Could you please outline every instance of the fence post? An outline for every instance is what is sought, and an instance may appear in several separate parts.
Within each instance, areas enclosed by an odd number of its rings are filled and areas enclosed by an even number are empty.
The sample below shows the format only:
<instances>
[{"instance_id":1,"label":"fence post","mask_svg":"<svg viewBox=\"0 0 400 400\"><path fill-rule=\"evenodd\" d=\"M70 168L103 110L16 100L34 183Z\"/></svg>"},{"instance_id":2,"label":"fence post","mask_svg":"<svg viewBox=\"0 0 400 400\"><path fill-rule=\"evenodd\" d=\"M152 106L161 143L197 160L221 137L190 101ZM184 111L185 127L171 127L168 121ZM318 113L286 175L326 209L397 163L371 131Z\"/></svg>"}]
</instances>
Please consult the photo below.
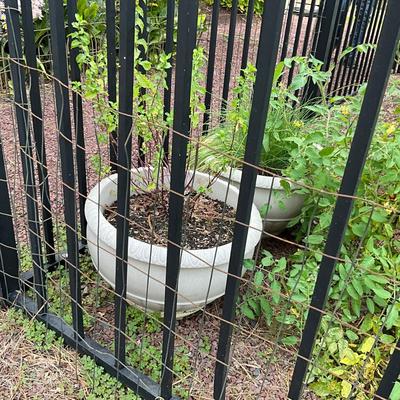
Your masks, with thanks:
<instances>
[{"instance_id":1,"label":"fence post","mask_svg":"<svg viewBox=\"0 0 400 400\"><path fill-rule=\"evenodd\" d=\"M234 48L237 18L238 8L238 0L232 0L228 38L225 67L223 87L221 105L221 111L220 120L221 122L225 121L225 115L229 93L231 77L232 63Z\"/></svg>"},{"instance_id":2,"label":"fence post","mask_svg":"<svg viewBox=\"0 0 400 400\"><path fill-rule=\"evenodd\" d=\"M389 397L397 380L399 376L400 370L400 340L398 340L395 348L388 365L385 371L376 393L374 397L374 400L385 398L389 399Z\"/></svg>"},{"instance_id":3,"label":"fence post","mask_svg":"<svg viewBox=\"0 0 400 400\"><path fill-rule=\"evenodd\" d=\"M292 21L295 2L295 0L290 0L289 4L288 5L287 14L286 25L285 29L280 58L281 61L286 58L290 37L289 39L290 34Z\"/></svg>"},{"instance_id":4,"label":"fence post","mask_svg":"<svg viewBox=\"0 0 400 400\"><path fill-rule=\"evenodd\" d=\"M303 45L301 55L304 56L308 53L309 43L313 21L316 5L316 0L311 0L311 2L309 6L309 10L308 19L304 36Z\"/></svg>"},{"instance_id":5,"label":"fence post","mask_svg":"<svg viewBox=\"0 0 400 400\"><path fill-rule=\"evenodd\" d=\"M53 54L54 84L58 133L64 201L64 212L66 228L67 244L67 264L69 268L69 280L71 300L73 324L76 341L83 339L84 334L82 304L81 297L81 281L79 263L78 241L76 207L76 191L73 148L69 96L69 89L68 72L66 52L66 38L64 22L64 11L63 2L59 1L49 1L50 17L51 46Z\"/></svg>"},{"instance_id":6,"label":"fence post","mask_svg":"<svg viewBox=\"0 0 400 400\"><path fill-rule=\"evenodd\" d=\"M305 377L324 309L327 299L332 277L334 273L337 259L347 227L353 204L353 198L356 193L376 124L394 59L396 47L400 34L400 2L396 0L389 0L388 7L373 66L370 79L368 84L341 184L332 219L317 277L312 298L301 341L289 391L289 399L296 400L300 398L303 389Z\"/></svg>"},{"instance_id":7,"label":"fence post","mask_svg":"<svg viewBox=\"0 0 400 400\"><path fill-rule=\"evenodd\" d=\"M247 135L243 169L236 214L236 220L229 263L222 318L220 328L215 372L214 393L214 398L219 400L225 398L225 392L234 320L236 312L236 304L245 250L257 175L256 165L258 165L264 133L275 68L284 13L285 2L281 0L266 0L264 6L257 58L257 73Z\"/></svg>"},{"instance_id":8,"label":"fence post","mask_svg":"<svg viewBox=\"0 0 400 400\"><path fill-rule=\"evenodd\" d=\"M17 0L6 0L5 4L6 8L7 30L8 40L10 52L10 66L13 85L14 100L20 151L24 184L24 191L26 195L27 213L31 251L34 274L34 287L40 312L47 312L47 298L45 282L46 275L44 269L42 254L42 245L40 233L39 219L40 219L38 210L33 153L33 148L29 123L28 107L28 103L25 85L25 73L21 64L24 63L23 58L18 6Z\"/></svg>"},{"instance_id":9,"label":"fence post","mask_svg":"<svg viewBox=\"0 0 400 400\"><path fill-rule=\"evenodd\" d=\"M121 369L125 362L125 349L126 339L125 335L126 321L126 294L127 276L129 208L132 146L132 138L133 130L132 125L133 97L134 61L133 57L136 2L133 0L120 0L120 17L119 90L118 143L118 160L117 171L118 175L117 196L117 207L118 211L117 222L115 286L115 342L114 347L117 369Z\"/></svg>"},{"instance_id":10,"label":"fence post","mask_svg":"<svg viewBox=\"0 0 400 400\"><path fill-rule=\"evenodd\" d=\"M171 56L170 60L171 66L167 69L166 74L166 86L164 90L163 97L163 120L167 121L171 108L171 93L172 71L172 63L174 43L174 28L175 6L175 0L167 0L166 32L166 38L165 42L164 49L165 54ZM163 141L164 156L164 160L168 162L169 146L169 130L167 127Z\"/></svg>"},{"instance_id":11,"label":"fence post","mask_svg":"<svg viewBox=\"0 0 400 400\"><path fill-rule=\"evenodd\" d=\"M115 0L106 0L106 30L107 52L107 85L109 106L116 102L117 95L116 86L117 73L116 58L116 28L115 23L116 19ZM117 165L117 133L114 131L109 134L109 154L111 171L116 173Z\"/></svg>"},{"instance_id":12,"label":"fence post","mask_svg":"<svg viewBox=\"0 0 400 400\"><path fill-rule=\"evenodd\" d=\"M82 243L86 243L86 228L87 224L84 212L85 203L87 195L86 162L86 156L84 132L82 95L74 90L72 94L73 106L74 129L76 142L76 164L78 188L80 217L80 225L81 239ZM79 67L75 58L79 55L79 49L71 47L72 42L70 39L69 44L70 77L73 82L81 82L81 76ZM68 33L70 34L76 31L72 24L76 21L76 15L78 11L77 6L77 0L68 0L67 4L68 12Z\"/></svg>"},{"instance_id":13,"label":"fence post","mask_svg":"<svg viewBox=\"0 0 400 400\"><path fill-rule=\"evenodd\" d=\"M16 246L15 236L12 217L6 173L2 147L1 136L0 139L0 215L0 281L1 297L6 300L12 292L18 289L19 285L18 279L19 273L19 261Z\"/></svg>"},{"instance_id":14,"label":"fence post","mask_svg":"<svg viewBox=\"0 0 400 400\"><path fill-rule=\"evenodd\" d=\"M52 215L49 184L45 145L45 140L43 126L43 117L41 100L39 82L39 73L37 69L36 48L34 40L34 27L32 15L32 6L31 1L25 1L21 3L22 19L22 24L24 35L25 55L27 64L29 68L30 87L29 91L32 116L32 127L36 150L38 175L39 186L41 192L42 210L43 228L45 243L47 261L50 266L56 264Z\"/></svg>"},{"instance_id":15,"label":"fence post","mask_svg":"<svg viewBox=\"0 0 400 400\"><path fill-rule=\"evenodd\" d=\"M327 71L331 60L337 27L337 18L340 11L340 4L341 0L325 0L324 5L318 26L320 27L319 32L316 32L317 37L313 52L313 55L319 60L323 62L322 70ZM310 81L303 96L305 102L306 101L318 97L320 94L317 86Z\"/></svg>"},{"instance_id":16,"label":"fence post","mask_svg":"<svg viewBox=\"0 0 400 400\"><path fill-rule=\"evenodd\" d=\"M326 0L324 6L321 17L320 29L314 52L314 56L318 59L324 62L324 67L326 70L329 66L333 50L333 46L337 28L337 20L338 14L340 10L340 6L341 0L336 0L330 1Z\"/></svg>"},{"instance_id":17,"label":"fence post","mask_svg":"<svg viewBox=\"0 0 400 400\"><path fill-rule=\"evenodd\" d=\"M147 1L143 0L139 0L138 4L141 14L139 12L137 17L141 20L142 28L139 27L138 38L139 41L143 40L146 44L148 41L148 8ZM145 154L143 148L144 139L142 135L138 133L138 166L145 166ZM143 61L147 60L147 53L145 47L139 43L138 47L139 53L139 58ZM146 75L146 71L140 63L137 68L139 73ZM143 98L146 93L146 89L142 87L139 94ZM141 107L145 108L145 104L142 99L140 106Z\"/></svg>"},{"instance_id":18,"label":"fence post","mask_svg":"<svg viewBox=\"0 0 400 400\"><path fill-rule=\"evenodd\" d=\"M186 158L188 142L190 131L190 101L193 53L196 43L198 7L198 0L180 0L178 11L178 35L176 61L176 77L174 111L173 131L178 133L173 135L171 163L171 177L169 201L168 239L164 307L164 319L161 387L161 396L166 399L170 399L172 394L174 346L177 294L180 266L183 211L184 202L183 198L186 174Z\"/></svg>"},{"instance_id":19,"label":"fence post","mask_svg":"<svg viewBox=\"0 0 400 400\"><path fill-rule=\"evenodd\" d=\"M241 66L241 74L243 74L243 70L247 67L250 43L252 27L253 23L254 12L255 0L249 0L248 4L246 21L246 25L244 39L242 55Z\"/></svg>"},{"instance_id":20,"label":"fence post","mask_svg":"<svg viewBox=\"0 0 400 400\"><path fill-rule=\"evenodd\" d=\"M217 42L218 28L220 5L220 0L214 0L213 4L211 25L210 34L210 41L208 55L207 78L206 84L205 103L204 101L205 108L203 124L203 134L207 133L209 127L210 119L210 112L212 98L213 84L215 68L215 62Z\"/></svg>"}]
</instances>

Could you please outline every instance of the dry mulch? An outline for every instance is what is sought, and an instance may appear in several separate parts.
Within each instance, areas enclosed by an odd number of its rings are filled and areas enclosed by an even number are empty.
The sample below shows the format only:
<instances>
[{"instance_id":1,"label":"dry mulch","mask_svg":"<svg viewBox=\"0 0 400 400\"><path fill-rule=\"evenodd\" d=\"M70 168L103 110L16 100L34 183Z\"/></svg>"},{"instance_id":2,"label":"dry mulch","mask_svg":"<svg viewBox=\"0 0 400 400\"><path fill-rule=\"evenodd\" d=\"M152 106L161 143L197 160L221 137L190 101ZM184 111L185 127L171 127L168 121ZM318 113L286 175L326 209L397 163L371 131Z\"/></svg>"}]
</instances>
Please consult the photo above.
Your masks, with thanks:
<instances>
[{"instance_id":1,"label":"dry mulch","mask_svg":"<svg viewBox=\"0 0 400 400\"><path fill-rule=\"evenodd\" d=\"M7 310L0 310L0 387L0 400L9 400L29 399L36 400L70 400L77 399L76 393L81 390L85 391L86 385L81 376L77 364L77 356L74 350L61 347L52 346L49 350L38 349L27 337L22 326L11 319Z\"/></svg>"},{"instance_id":2,"label":"dry mulch","mask_svg":"<svg viewBox=\"0 0 400 400\"><path fill-rule=\"evenodd\" d=\"M200 193L193 192L185 196L182 239L182 247L189 249L204 249L227 244L232 241L235 215L235 209ZM169 197L169 191L156 190L151 192L145 192L133 195L130 200L129 236L145 242L164 246L168 245ZM115 227L117 226L117 205L115 203L106 209L105 214L108 221Z\"/></svg>"}]
</instances>

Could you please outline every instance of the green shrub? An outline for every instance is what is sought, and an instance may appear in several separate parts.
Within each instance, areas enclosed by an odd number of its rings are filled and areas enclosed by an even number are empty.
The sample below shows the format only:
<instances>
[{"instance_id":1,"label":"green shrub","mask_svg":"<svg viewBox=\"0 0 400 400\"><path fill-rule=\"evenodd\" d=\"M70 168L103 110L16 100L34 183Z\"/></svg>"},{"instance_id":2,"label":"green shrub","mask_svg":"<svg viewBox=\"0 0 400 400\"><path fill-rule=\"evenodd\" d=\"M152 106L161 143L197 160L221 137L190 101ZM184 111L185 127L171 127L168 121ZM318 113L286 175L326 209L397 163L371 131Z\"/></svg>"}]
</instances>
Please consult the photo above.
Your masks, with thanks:
<instances>
[{"instance_id":1,"label":"green shrub","mask_svg":"<svg viewBox=\"0 0 400 400\"><path fill-rule=\"evenodd\" d=\"M353 391L356 399L363 400L369 398L367 392L375 392L394 345L400 336L400 304L397 294L397 284L400 274L400 224L399 220L400 200L400 182L398 178L400 167L400 100L399 79L394 79L387 91L396 110L387 118L381 118L378 123L361 180L341 251L332 282L327 308L328 314L323 317L321 332L325 338L317 341L314 354L316 362L307 380L308 385L318 396L331 399L347 398L355 382L360 381ZM291 163L284 173L293 180L308 185L299 191L307 195L302 213L294 223L300 222L298 238L305 238L304 243L309 248L299 250L285 259L275 260L271 254L266 252L254 274L254 287L243 299L241 307L243 313L252 319L262 316L268 325L275 326L282 323L284 328L281 343L288 345L295 344L301 335L313 290L336 200L334 193L338 192L361 107L365 88L361 87L359 95L346 98L333 98L330 102L309 106L317 115L295 139L297 145L291 152ZM247 268L255 269L254 263L246 262ZM270 288L269 293L265 293L264 287Z\"/></svg>"},{"instance_id":2,"label":"green shrub","mask_svg":"<svg viewBox=\"0 0 400 400\"><path fill-rule=\"evenodd\" d=\"M290 164L291 150L297 146L295 138L302 134L302 129L309 110L302 106L298 95L310 79L317 81L325 81L329 77L329 73L321 71L321 62L314 58L296 57L285 59L276 66L269 111L264 134L259 165L263 168L275 172L280 173ZM254 83L256 78L256 69L253 65L249 64L237 81L232 98L227 105L224 117L224 122L213 128L202 138L198 147L198 167L203 170L218 173L225 170L230 166L241 169L243 157L244 158ZM281 80L291 67L295 68L296 72L290 85L286 86Z\"/></svg>"}]
</instances>

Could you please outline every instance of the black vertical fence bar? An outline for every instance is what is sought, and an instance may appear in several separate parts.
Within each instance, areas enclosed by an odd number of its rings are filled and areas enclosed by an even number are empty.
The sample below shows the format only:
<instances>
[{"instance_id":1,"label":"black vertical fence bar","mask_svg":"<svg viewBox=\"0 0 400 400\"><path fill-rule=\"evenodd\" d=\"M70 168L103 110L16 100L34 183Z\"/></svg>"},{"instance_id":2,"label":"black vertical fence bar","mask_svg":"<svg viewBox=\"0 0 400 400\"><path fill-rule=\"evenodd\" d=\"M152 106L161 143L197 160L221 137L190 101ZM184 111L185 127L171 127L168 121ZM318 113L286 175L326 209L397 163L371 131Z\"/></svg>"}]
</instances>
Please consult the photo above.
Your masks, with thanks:
<instances>
[{"instance_id":1,"label":"black vertical fence bar","mask_svg":"<svg viewBox=\"0 0 400 400\"><path fill-rule=\"evenodd\" d=\"M352 39L352 35L353 21L357 16L356 9L357 11L357 6L356 1L351 3L351 11L347 13L346 17L347 23L346 31L342 46L340 50L342 51L349 46ZM336 72L336 77L335 84L328 90L334 89L336 92L339 88L341 90L337 93L341 93L344 84L345 78L347 71L347 66L343 58L339 61L339 65L336 69L335 74Z\"/></svg>"},{"instance_id":2,"label":"black vertical fence bar","mask_svg":"<svg viewBox=\"0 0 400 400\"><path fill-rule=\"evenodd\" d=\"M380 10L379 16L377 19L377 24L375 28L374 29L374 33L372 41L375 43L377 42L382 26L384 16L387 5L387 0L383 0L383 4L381 6L379 12ZM367 59L364 63L361 74L362 76L361 80L365 81L367 79L370 72L370 68L372 64L372 61L375 55L375 49L368 49L367 55Z\"/></svg>"},{"instance_id":3,"label":"black vertical fence bar","mask_svg":"<svg viewBox=\"0 0 400 400\"><path fill-rule=\"evenodd\" d=\"M173 62L172 57L174 45L174 27L175 5L175 0L167 0L167 7L166 30L166 39L164 49L165 54L172 56L170 59L171 67L167 69L166 74L166 86L164 90L163 111L164 121L166 121L170 112L171 108L171 95L172 73L172 64ZM168 130L166 131L163 143L164 155L165 160L168 160L169 146L169 137Z\"/></svg>"},{"instance_id":4,"label":"black vertical fence bar","mask_svg":"<svg viewBox=\"0 0 400 400\"><path fill-rule=\"evenodd\" d=\"M118 175L117 206L118 211L117 220L117 231L115 285L115 349L116 365L119 369L125 362L126 293L127 275L128 231L130 186L132 143L132 123L133 101L133 80L134 68L133 61L135 14L135 0L121 0L120 5L120 50L119 61L120 65L119 78L119 109L118 132L118 160L117 171Z\"/></svg>"},{"instance_id":5,"label":"black vertical fence bar","mask_svg":"<svg viewBox=\"0 0 400 400\"><path fill-rule=\"evenodd\" d=\"M373 44L373 35L379 15L379 10L382 2L378 0L373 0L370 4L369 14L370 18L369 24L367 21L367 25L365 37L362 43ZM352 73L350 80L353 87L362 83L362 75L361 73L363 65L367 62L366 53L362 53L362 54L358 52L355 57L354 67Z\"/></svg>"},{"instance_id":6,"label":"black vertical fence bar","mask_svg":"<svg viewBox=\"0 0 400 400\"><path fill-rule=\"evenodd\" d=\"M305 0L302 0L299 11L296 29L295 36L295 38L292 51L292 57L296 55L298 50L301 34L301 33L303 29L303 24L304 14L306 2ZM294 66L290 69L288 77L288 85L290 85L292 81L295 67Z\"/></svg>"},{"instance_id":7,"label":"black vertical fence bar","mask_svg":"<svg viewBox=\"0 0 400 400\"><path fill-rule=\"evenodd\" d=\"M108 100L110 105L116 102L117 97L116 86L117 67L116 66L116 19L115 0L106 0L106 30L107 52L107 78ZM115 173L117 162L117 140L116 131L110 133L109 138L109 154L111 171Z\"/></svg>"},{"instance_id":8,"label":"black vertical fence bar","mask_svg":"<svg viewBox=\"0 0 400 400\"><path fill-rule=\"evenodd\" d=\"M385 371L378 388L376 393L373 400L383 399L381 398L389 399L391 393L396 382L399 377L400 371L400 340L398 340L396 346Z\"/></svg>"},{"instance_id":9,"label":"black vertical fence bar","mask_svg":"<svg viewBox=\"0 0 400 400\"><path fill-rule=\"evenodd\" d=\"M173 129L180 134L174 134L172 143L171 174L169 201L168 239L164 307L164 322L162 356L162 367L161 396L166 399L170 398L172 394L174 348L177 294L180 266L183 211L184 202L183 198L186 174L186 160L188 140L190 132L190 96L191 88L193 51L196 45L198 6L198 0L180 0L178 11L178 34L176 64L176 76Z\"/></svg>"},{"instance_id":10,"label":"black vertical fence bar","mask_svg":"<svg viewBox=\"0 0 400 400\"><path fill-rule=\"evenodd\" d=\"M12 213L9 195L9 189L7 183L7 177L2 147L1 136L0 139L0 215L0 281L1 297L6 300L12 292L16 291L19 287L18 274L19 276L19 262L16 244Z\"/></svg>"},{"instance_id":11,"label":"black vertical fence bar","mask_svg":"<svg viewBox=\"0 0 400 400\"><path fill-rule=\"evenodd\" d=\"M266 0L264 6L257 58L257 73L248 130L241 183L236 215L236 222L234 228L234 233L224 300L222 319L220 329L215 372L214 399L223 399L225 395L225 388L233 328L233 323L236 311L236 305L246 243L257 174L257 169L252 165L258 165L266 121L280 37L284 13L285 2L278 0Z\"/></svg>"},{"instance_id":12,"label":"black vertical fence bar","mask_svg":"<svg viewBox=\"0 0 400 400\"><path fill-rule=\"evenodd\" d=\"M310 4L309 12L304 38L302 53L302 57L309 53L310 44L309 42L313 23L316 4L316 0L312 0Z\"/></svg>"},{"instance_id":13,"label":"black vertical fence bar","mask_svg":"<svg viewBox=\"0 0 400 400\"><path fill-rule=\"evenodd\" d=\"M29 92L32 115L32 121L33 137L35 141L39 185L41 193L43 230L44 234L47 263L51 265L55 263L55 250L51 207L48 174L43 126L43 119L39 80L39 73L37 69L36 50L34 39L34 28L32 14L32 6L31 1L25 1L21 3L22 19L22 24L24 36L25 55L30 79L30 88Z\"/></svg>"},{"instance_id":14,"label":"black vertical fence bar","mask_svg":"<svg viewBox=\"0 0 400 400\"><path fill-rule=\"evenodd\" d=\"M82 97L78 92L74 91L72 94L73 107L74 125L76 144L76 165L79 199L80 223L81 240L84 244L86 241L86 220L84 212L85 201L87 196L86 163L83 116ZM69 51L70 53L70 77L72 81L79 82L81 79L79 67L77 63L76 58L79 53L79 49L70 47ZM68 8L68 32L69 34L75 31L73 24L76 19L75 15L77 14L77 0L68 0L67 6Z\"/></svg>"},{"instance_id":15,"label":"black vertical fence bar","mask_svg":"<svg viewBox=\"0 0 400 400\"><path fill-rule=\"evenodd\" d=\"M295 2L295 0L290 0L289 6L288 7L286 23L284 35L283 42L280 59L282 60L287 57L287 52L289 44L291 27L291 22L293 17L293 13Z\"/></svg>"},{"instance_id":16,"label":"black vertical fence bar","mask_svg":"<svg viewBox=\"0 0 400 400\"><path fill-rule=\"evenodd\" d=\"M139 0L138 4L140 8L142 13L140 17L142 22L143 28L139 31L138 38L146 42L148 38L148 23L147 19L148 11L147 0ZM143 138L140 134L138 137L138 152L139 154L138 163L141 167L145 162L145 155L143 149ZM139 50L139 58L144 61L147 57L146 52L144 46L138 46ZM146 74L145 69L139 64L138 71L142 74ZM140 96L144 96L146 92L145 88L141 88ZM146 106L142 102L141 106Z\"/></svg>"},{"instance_id":17,"label":"black vertical fence bar","mask_svg":"<svg viewBox=\"0 0 400 400\"><path fill-rule=\"evenodd\" d=\"M249 0L248 4L246 22L245 34L244 39L242 55L241 66L241 71L242 71L246 68L248 61L249 48L251 36L252 26L254 14L254 6L255 0Z\"/></svg>"},{"instance_id":18,"label":"black vertical fence bar","mask_svg":"<svg viewBox=\"0 0 400 400\"><path fill-rule=\"evenodd\" d=\"M319 3L318 7L317 20L315 29L315 33L313 37L311 53L313 55L315 55L315 51L317 43L319 38L321 28L322 20L323 22L322 16L324 11L325 5L326 0L320 0Z\"/></svg>"},{"instance_id":19,"label":"black vertical fence bar","mask_svg":"<svg viewBox=\"0 0 400 400\"><path fill-rule=\"evenodd\" d=\"M379 40L376 56L362 106L341 185L326 243L315 286L303 333L289 392L289 399L298 400L301 394L305 377L322 316L335 267L352 208L354 195L356 194L359 181L366 159L387 84L393 63L396 47L400 34L400 2L396 0L390 0L381 36Z\"/></svg>"},{"instance_id":20,"label":"black vertical fence bar","mask_svg":"<svg viewBox=\"0 0 400 400\"><path fill-rule=\"evenodd\" d=\"M386 2L386 9L381 13L380 20L378 23L378 28L376 33L377 37L378 37L382 28L385 13L387 8L387 3L389 2ZM366 71L366 76L369 76L371 69L373 61L375 54L375 50L371 53L373 53L369 60Z\"/></svg>"},{"instance_id":21,"label":"black vertical fence bar","mask_svg":"<svg viewBox=\"0 0 400 400\"><path fill-rule=\"evenodd\" d=\"M83 320L81 304L81 282L79 264L77 223L75 188L75 179L71 121L68 84L68 72L66 52L66 34L64 24L64 11L63 2L59 1L49 1L50 16L51 46L53 56L54 86L56 101L56 110L59 135L59 142L62 178L64 201L64 215L66 227L67 245L67 258L69 270L69 279L72 311L73 325L76 340L82 339L84 335Z\"/></svg>"},{"instance_id":22,"label":"black vertical fence bar","mask_svg":"<svg viewBox=\"0 0 400 400\"><path fill-rule=\"evenodd\" d=\"M333 62L336 67L330 80L328 87L328 92L330 92L334 86L334 81L338 82L338 77L340 73L343 68L343 60L339 61L339 57L342 51L344 46L347 46L351 24L355 8L355 3L346 2L345 7L341 6L338 12L337 19L337 23L336 34L334 40L334 46L336 50ZM347 22L347 28L346 25L346 20Z\"/></svg>"},{"instance_id":23,"label":"black vertical fence bar","mask_svg":"<svg viewBox=\"0 0 400 400\"><path fill-rule=\"evenodd\" d=\"M372 29L372 43L376 43L377 39L382 28L382 22L385 12L387 4L387 0L380 0L377 6L378 10L378 14L375 18L374 25ZM365 81L368 77L366 74L367 68L375 53L375 51L369 48L365 56L365 60L363 63L362 68L360 72L360 80Z\"/></svg>"},{"instance_id":24,"label":"black vertical fence bar","mask_svg":"<svg viewBox=\"0 0 400 400\"><path fill-rule=\"evenodd\" d=\"M294 40L292 55L297 55L298 48L300 43L301 33L303 29L303 24L305 9L306 4L306 0L302 0L300 6L298 16L297 27L296 25L295 42Z\"/></svg>"},{"instance_id":25,"label":"black vertical fence bar","mask_svg":"<svg viewBox=\"0 0 400 400\"><path fill-rule=\"evenodd\" d=\"M205 104L205 108L203 124L203 133L207 133L209 126L211 104L213 87L214 74L215 60L217 40L218 28L220 5L220 0L214 0L212 12L212 16L209 48L208 55L207 78L206 83Z\"/></svg>"},{"instance_id":26,"label":"black vertical fence bar","mask_svg":"<svg viewBox=\"0 0 400 400\"><path fill-rule=\"evenodd\" d=\"M38 207L37 202L33 156L33 148L29 125L28 105L27 96L25 88L25 71L20 63L24 62L23 58L19 20L19 16L17 0L8 0L5 2L6 10L7 32L10 56L10 65L13 88L18 133L22 165L22 169L24 182L24 188L26 195L28 224L34 273L34 284L39 309L43 312L47 312L45 276L42 254L42 246L40 232Z\"/></svg>"},{"instance_id":27,"label":"black vertical fence bar","mask_svg":"<svg viewBox=\"0 0 400 400\"><path fill-rule=\"evenodd\" d=\"M361 67L360 60L361 56L360 52L357 51L350 55L350 60L348 55L346 56L349 69L350 69L347 78L345 85L347 93L353 93L358 83L356 79L356 74ZM361 15L359 15L361 27L365 34L362 40L358 39L355 43L352 43L353 46L364 43L364 42L369 43L372 24L368 23L372 5L372 1L367 3L363 4L363 8L360 9ZM374 8L376 12L377 7L374 7ZM365 15L369 15L367 19ZM374 0L374 6L376 5Z\"/></svg>"},{"instance_id":28,"label":"black vertical fence bar","mask_svg":"<svg viewBox=\"0 0 400 400\"><path fill-rule=\"evenodd\" d=\"M363 23L366 4L366 0L359 0L355 2L355 11L354 22L352 27L350 36L348 44L349 47L353 47L359 43L359 35L358 33ZM351 79L352 74L355 66L353 58L355 54L350 54L345 57L343 61L344 67L344 71L341 82L340 87L341 87L340 94L344 95L349 94L350 90L352 90Z\"/></svg>"},{"instance_id":29,"label":"black vertical fence bar","mask_svg":"<svg viewBox=\"0 0 400 400\"><path fill-rule=\"evenodd\" d=\"M344 62L346 66L347 70L347 74L343 86L344 94L348 94L350 92L354 89L354 75L355 71L358 66L355 60L356 58L358 63L359 54L354 51L345 57ZM369 7L366 1L359 0L358 11L356 19L354 23L352 37L351 42L348 44L353 47L359 44L357 37L357 33L358 27L363 22L364 18L364 13L367 11L365 7Z\"/></svg>"},{"instance_id":30,"label":"black vertical fence bar","mask_svg":"<svg viewBox=\"0 0 400 400\"><path fill-rule=\"evenodd\" d=\"M328 70L332 54L334 42L336 34L337 24L336 26L337 17L341 0L332 0L330 1L326 1L320 19L321 17L320 29L317 41L315 47L314 56L319 60L323 62L322 70ZM317 85L309 81L305 93L305 101L318 97L320 94Z\"/></svg>"},{"instance_id":31,"label":"black vertical fence bar","mask_svg":"<svg viewBox=\"0 0 400 400\"><path fill-rule=\"evenodd\" d=\"M221 106L221 114L220 118L222 122L225 118L224 114L226 109L230 86L231 76L232 62L234 46L235 38L236 27L238 6L238 0L232 0L232 5L231 9L229 29L227 49L225 67L223 88Z\"/></svg>"}]
</instances>

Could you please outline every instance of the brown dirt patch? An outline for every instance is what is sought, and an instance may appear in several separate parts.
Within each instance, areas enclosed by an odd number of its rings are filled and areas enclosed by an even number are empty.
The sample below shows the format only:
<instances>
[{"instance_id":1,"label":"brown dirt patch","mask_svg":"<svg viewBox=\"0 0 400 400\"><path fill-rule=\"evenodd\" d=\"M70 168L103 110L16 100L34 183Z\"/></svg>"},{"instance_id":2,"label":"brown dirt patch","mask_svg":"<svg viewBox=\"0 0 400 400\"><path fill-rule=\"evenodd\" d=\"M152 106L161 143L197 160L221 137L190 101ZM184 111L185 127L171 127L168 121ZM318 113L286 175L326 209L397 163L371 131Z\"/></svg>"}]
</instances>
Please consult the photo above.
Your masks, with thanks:
<instances>
[{"instance_id":1,"label":"brown dirt patch","mask_svg":"<svg viewBox=\"0 0 400 400\"><path fill-rule=\"evenodd\" d=\"M204 195L193 192L185 197L182 239L182 247L190 249L204 249L227 244L232 240L235 215L235 209L220 201L212 199ZM169 192L158 190L150 192L137 194L130 198L129 236L146 242L164 246L168 245L169 197ZM117 226L117 204L113 203L105 212L106 219L115 227Z\"/></svg>"}]
</instances>

